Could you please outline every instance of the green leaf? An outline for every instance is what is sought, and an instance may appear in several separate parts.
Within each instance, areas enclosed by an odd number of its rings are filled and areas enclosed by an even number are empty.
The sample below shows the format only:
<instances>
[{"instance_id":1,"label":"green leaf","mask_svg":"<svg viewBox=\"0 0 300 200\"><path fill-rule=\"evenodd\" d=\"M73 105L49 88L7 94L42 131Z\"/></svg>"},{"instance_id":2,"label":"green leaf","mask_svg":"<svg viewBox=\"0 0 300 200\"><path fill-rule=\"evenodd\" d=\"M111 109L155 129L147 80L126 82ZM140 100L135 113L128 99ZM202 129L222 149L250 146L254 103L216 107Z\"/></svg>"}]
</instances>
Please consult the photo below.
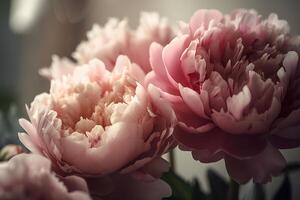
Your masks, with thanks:
<instances>
[{"instance_id":1,"label":"green leaf","mask_svg":"<svg viewBox=\"0 0 300 200\"><path fill-rule=\"evenodd\" d=\"M16 107L17 106L11 105L6 113L0 111L0 148L3 148L5 145L10 144L20 144L20 142L18 138L18 134L17 133L21 131L21 128L18 123L19 115L18 111Z\"/></svg>"},{"instance_id":2,"label":"green leaf","mask_svg":"<svg viewBox=\"0 0 300 200\"><path fill-rule=\"evenodd\" d=\"M172 171L170 170L169 172L165 173L162 179L168 183L172 189L173 193L171 197L167 198L164 199L167 200L192 200L192 193L193 189L191 184L178 175Z\"/></svg>"},{"instance_id":3,"label":"green leaf","mask_svg":"<svg viewBox=\"0 0 300 200\"><path fill-rule=\"evenodd\" d=\"M0 92L0 110L6 112L9 110L10 105L14 102L16 102L14 96L10 94L4 93L1 91Z\"/></svg>"},{"instance_id":4,"label":"green leaf","mask_svg":"<svg viewBox=\"0 0 300 200\"><path fill-rule=\"evenodd\" d=\"M194 178L192 186L192 192L191 199L194 200L203 200L207 199L207 198L206 194L202 191L201 187L197 179L195 178Z\"/></svg>"},{"instance_id":5,"label":"green leaf","mask_svg":"<svg viewBox=\"0 0 300 200\"><path fill-rule=\"evenodd\" d=\"M210 169L208 169L207 174L211 191L210 198L208 199L215 200L223 200L227 199L228 191L229 187L227 182L214 171Z\"/></svg>"},{"instance_id":6,"label":"green leaf","mask_svg":"<svg viewBox=\"0 0 300 200\"><path fill-rule=\"evenodd\" d=\"M288 175L285 175L285 177L279 189L276 193L273 199L274 200L290 200L292 199L291 190L291 185Z\"/></svg>"}]
</instances>

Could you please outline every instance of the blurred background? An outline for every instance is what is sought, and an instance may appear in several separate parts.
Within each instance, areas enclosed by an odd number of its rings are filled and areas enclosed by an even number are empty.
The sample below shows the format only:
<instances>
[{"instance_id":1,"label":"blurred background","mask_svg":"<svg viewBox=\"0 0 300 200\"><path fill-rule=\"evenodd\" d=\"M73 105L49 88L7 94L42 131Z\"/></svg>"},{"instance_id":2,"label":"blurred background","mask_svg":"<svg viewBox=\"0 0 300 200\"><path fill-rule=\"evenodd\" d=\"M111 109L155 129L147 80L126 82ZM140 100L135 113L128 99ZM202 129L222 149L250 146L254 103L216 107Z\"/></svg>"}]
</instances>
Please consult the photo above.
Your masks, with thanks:
<instances>
[{"instance_id":1,"label":"blurred background","mask_svg":"<svg viewBox=\"0 0 300 200\"><path fill-rule=\"evenodd\" d=\"M25 103L28 104L32 101L35 95L43 91L47 91L49 87L48 81L38 75L38 68L49 66L51 62L51 57L53 54L69 57L79 42L84 39L86 31L90 29L94 23L104 24L109 17L128 18L132 27L137 25L141 11L156 11L162 16L167 16L172 24L180 20L188 21L194 11L200 8L213 8L218 9L224 12L229 12L234 9L239 8L253 8L266 17L271 12L277 13L281 19L286 19L290 24L292 34L300 34L300 0L274 0L270 1L254 0L228 0L224 1L204 0L126 0L75 0L0 0L0 57L1 61L0 68L0 110L6 111L13 101L24 114ZM205 170L211 167L217 170L219 174L225 177L227 176L222 162L211 164L199 164L192 159L189 153L175 151L176 171L190 181L194 177L198 178L203 188L208 190ZM300 173L294 173L291 178L293 182L292 188L293 192L293 199L300 199L300 194L299 185L295 182L300 179ZM271 198L282 178L276 178L272 183L265 186L268 193L268 198ZM288 161L300 161L300 153L299 149L283 152L287 155Z\"/></svg>"}]
</instances>

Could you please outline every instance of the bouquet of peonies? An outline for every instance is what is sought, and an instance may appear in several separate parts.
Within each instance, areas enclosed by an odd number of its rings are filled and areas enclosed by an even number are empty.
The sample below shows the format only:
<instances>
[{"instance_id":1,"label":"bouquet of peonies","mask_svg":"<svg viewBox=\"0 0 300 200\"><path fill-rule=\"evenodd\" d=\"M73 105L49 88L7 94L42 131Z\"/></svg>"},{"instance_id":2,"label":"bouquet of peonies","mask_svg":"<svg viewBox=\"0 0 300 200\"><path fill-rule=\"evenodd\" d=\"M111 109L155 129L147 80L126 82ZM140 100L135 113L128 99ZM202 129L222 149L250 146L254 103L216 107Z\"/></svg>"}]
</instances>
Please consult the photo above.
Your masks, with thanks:
<instances>
[{"instance_id":1,"label":"bouquet of peonies","mask_svg":"<svg viewBox=\"0 0 300 200\"><path fill-rule=\"evenodd\" d=\"M286 166L286 162L279 149L294 148L300 146L300 66L299 58L300 50L300 37L290 36L288 23L280 19L274 13L265 19L254 10L236 10L229 14L223 14L216 10L199 10L191 18L189 23L182 22L175 28L169 25L166 18L160 18L156 13L142 13L139 27L133 31L125 20L110 19L104 27L96 25L87 33L87 41L81 42L73 54L73 59L54 57L50 68L42 69L39 73L50 80L50 91L37 95L27 110L29 120L20 118L19 122L25 133L19 133L20 142L32 153L22 153L21 147L11 146L5 147L2 152L13 158L0 164L0 199L50 199L157 200L171 196L172 191L168 183L161 179L162 173L169 171L169 163L160 157L178 145L181 150L190 151L195 160L205 163L215 162L223 158L229 175L236 183L245 183L252 179L255 183L265 183L271 181L272 176L279 175Z\"/></svg>"}]
</instances>

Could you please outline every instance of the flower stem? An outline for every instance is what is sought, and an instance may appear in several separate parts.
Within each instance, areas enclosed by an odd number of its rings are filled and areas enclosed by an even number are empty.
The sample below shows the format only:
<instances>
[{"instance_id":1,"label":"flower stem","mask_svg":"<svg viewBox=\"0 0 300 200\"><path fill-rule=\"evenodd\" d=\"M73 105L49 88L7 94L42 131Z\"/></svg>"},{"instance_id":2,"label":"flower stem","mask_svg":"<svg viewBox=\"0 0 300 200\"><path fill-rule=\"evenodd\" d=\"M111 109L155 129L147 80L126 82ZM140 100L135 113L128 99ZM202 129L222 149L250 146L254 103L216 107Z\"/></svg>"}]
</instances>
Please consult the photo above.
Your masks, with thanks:
<instances>
[{"instance_id":1,"label":"flower stem","mask_svg":"<svg viewBox=\"0 0 300 200\"><path fill-rule=\"evenodd\" d=\"M230 179L230 182L228 194L228 200L238 200L239 192L239 186L240 188L239 184L232 179Z\"/></svg>"},{"instance_id":2,"label":"flower stem","mask_svg":"<svg viewBox=\"0 0 300 200\"><path fill-rule=\"evenodd\" d=\"M175 155L174 149L172 149L169 151L169 155L170 167L173 172L175 172L175 157L174 153Z\"/></svg>"}]
</instances>

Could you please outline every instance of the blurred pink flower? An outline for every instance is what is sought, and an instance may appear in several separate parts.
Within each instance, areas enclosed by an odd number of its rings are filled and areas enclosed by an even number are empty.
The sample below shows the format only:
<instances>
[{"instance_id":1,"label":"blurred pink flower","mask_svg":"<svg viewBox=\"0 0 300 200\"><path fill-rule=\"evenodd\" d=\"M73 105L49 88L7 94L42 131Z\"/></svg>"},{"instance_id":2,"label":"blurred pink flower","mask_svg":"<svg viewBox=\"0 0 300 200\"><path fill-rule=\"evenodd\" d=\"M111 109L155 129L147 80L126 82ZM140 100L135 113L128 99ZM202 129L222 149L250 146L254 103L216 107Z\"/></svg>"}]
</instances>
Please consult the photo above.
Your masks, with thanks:
<instances>
[{"instance_id":1,"label":"blurred pink flower","mask_svg":"<svg viewBox=\"0 0 300 200\"><path fill-rule=\"evenodd\" d=\"M36 200L40 199L51 200L61 199L70 200L89 200L91 199L88 194L88 190L86 182L81 178L74 176L69 176L64 178L60 178L50 171L51 167L51 162L44 157L34 154L19 154L10 159L9 161L0 163L0 199L11 200Z\"/></svg>"},{"instance_id":2,"label":"blurred pink flower","mask_svg":"<svg viewBox=\"0 0 300 200\"><path fill-rule=\"evenodd\" d=\"M140 84L144 79L144 72L138 65L134 64L125 56L119 56L114 68L110 73L102 62L96 59L92 60L87 64L76 67L72 74L51 80L50 92L41 94L36 97L28 110L30 122L24 119L20 119L20 124L27 133L20 133L19 137L22 143L32 152L41 154L49 158L61 173L73 173L85 176L103 176L117 172L122 174L137 173L144 170L143 166L155 160L175 145L172 136L176 118L170 106L159 96L159 92L150 86L148 91Z\"/></svg>"},{"instance_id":3,"label":"blurred pink flower","mask_svg":"<svg viewBox=\"0 0 300 200\"><path fill-rule=\"evenodd\" d=\"M152 44L150 48L150 61L153 71L147 74L146 79L147 84L151 83L160 88L162 96L172 103L179 124L173 134L183 149L192 151L194 159L204 162L212 162L224 159L229 173L232 178L241 183L253 178L255 182L265 182L270 180L272 175L276 175L285 165L285 160L277 148L290 148L299 146L300 142L299 126L300 122L300 68L298 64L298 57L300 38L289 36L289 27L286 21L278 19L277 15L272 14L265 20L253 10L238 10L228 15L224 15L216 10L199 10L192 17L189 24L181 23L181 34L164 47L156 43Z\"/></svg>"},{"instance_id":4,"label":"blurred pink flower","mask_svg":"<svg viewBox=\"0 0 300 200\"><path fill-rule=\"evenodd\" d=\"M120 55L127 55L131 61L137 64L146 72L150 71L151 69L149 62L149 48L151 43L154 42L164 45L171 41L174 36L173 30L169 24L167 18L162 18L156 13L152 13L142 12L140 19L140 23L137 29L133 30L130 28L126 19L120 21L115 18L109 20L103 28L98 25L94 25L92 29L87 34L87 41L83 41L72 55L79 64L83 64L87 63L93 59L97 58L104 62L108 70L112 70L115 65L117 57ZM50 79L59 77L71 73L75 66L75 64L70 60L66 58L60 59L56 56L54 56L50 68L44 68L40 70L40 74Z\"/></svg>"},{"instance_id":5,"label":"blurred pink flower","mask_svg":"<svg viewBox=\"0 0 300 200\"><path fill-rule=\"evenodd\" d=\"M56 55L53 55L52 58L52 62L50 67L40 69L39 72L39 74L51 80L52 79L57 79L61 78L66 75L71 74L72 74L76 66L76 64L69 59L67 58L60 58Z\"/></svg>"}]
</instances>

